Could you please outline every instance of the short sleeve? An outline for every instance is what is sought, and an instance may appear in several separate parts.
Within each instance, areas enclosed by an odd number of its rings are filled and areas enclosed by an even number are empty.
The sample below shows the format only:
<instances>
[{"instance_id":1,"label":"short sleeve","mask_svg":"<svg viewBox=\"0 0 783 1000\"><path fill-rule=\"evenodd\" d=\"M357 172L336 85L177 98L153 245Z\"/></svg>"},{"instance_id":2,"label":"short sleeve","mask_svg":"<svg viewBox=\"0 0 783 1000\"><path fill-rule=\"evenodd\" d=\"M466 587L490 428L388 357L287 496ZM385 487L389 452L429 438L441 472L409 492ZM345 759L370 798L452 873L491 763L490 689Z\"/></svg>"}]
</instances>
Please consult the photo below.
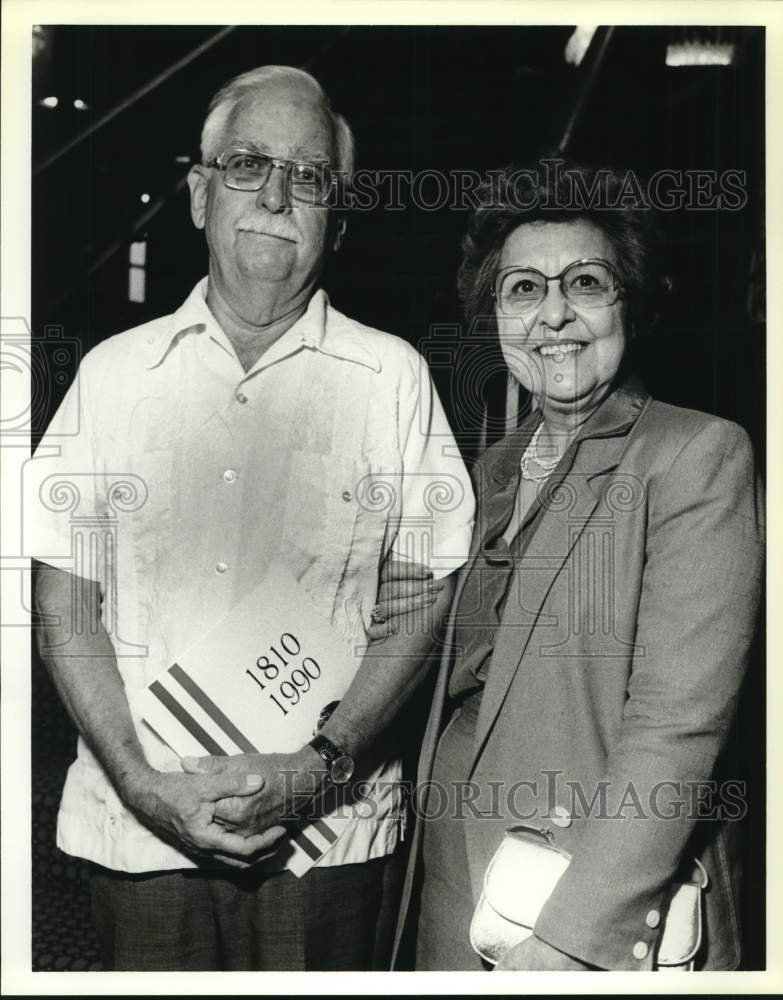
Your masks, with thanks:
<instances>
[{"instance_id":1,"label":"short sleeve","mask_svg":"<svg viewBox=\"0 0 783 1000\"><path fill-rule=\"evenodd\" d=\"M106 533L110 523L101 489L101 474L93 445L93 422L89 411L86 366L84 361L32 458L26 463L23 474L24 502L24 552L29 557L105 585L107 552Z\"/></svg>"},{"instance_id":2,"label":"short sleeve","mask_svg":"<svg viewBox=\"0 0 783 1000\"><path fill-rule=\"evenodd\" d=\"M429 565L436 579L444 577L460 568L467 559L473 527L475 501L470 479L424 360L417 355L418 367L410 394L401 404L401 426L407 427L402 450L402 502L400 526L391 551L396 557Z\"/></svg>"}]
</instances>

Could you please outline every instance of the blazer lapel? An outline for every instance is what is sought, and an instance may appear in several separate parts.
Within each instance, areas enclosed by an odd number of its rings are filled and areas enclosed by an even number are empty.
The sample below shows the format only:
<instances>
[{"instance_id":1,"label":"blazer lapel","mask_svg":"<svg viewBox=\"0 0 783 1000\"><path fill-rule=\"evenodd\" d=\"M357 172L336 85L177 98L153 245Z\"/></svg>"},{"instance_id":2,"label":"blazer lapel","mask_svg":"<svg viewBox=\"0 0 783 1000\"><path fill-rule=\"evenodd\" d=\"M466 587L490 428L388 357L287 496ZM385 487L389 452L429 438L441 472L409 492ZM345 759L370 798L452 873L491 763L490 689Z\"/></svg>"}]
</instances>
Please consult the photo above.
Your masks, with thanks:
<instances>
[{"instance_id":1,"label":"blazer lapel","mask_svg":"<svg viewBox=\"0 0 783 1000\"><path fill-rule=\"evenodd\" d=\"M432 706L423 739L417 776L420 786L430 780L437 740L440 735L453 659L453 649L457 610L472 566L489 525L497 518L499 509L506 504L503 496L511 479L517 474L519 458L526 447L540 419L540 414L534 414L515 432L507 437L493 456L493 462L477 466L477 474L483 478L474 483L478 496L477 516L467 560L460 571L444 636Z\"/></svg>"},{"instance_id":2,"label":"blazer lapel","mask_svg":"<svg viewBox=\"0 0 783 1000\"><path fill-rule=\"evenodd\" d=\"M548 593L591 517L627 445L629 432L650 398L634 380L614 392L595 413L569 448L557 472L549 481L539 500L542 510L530 542L514 572L481 702L475 738L472 770L486 742L524 655Z\"/></svg>"}]
</instances>

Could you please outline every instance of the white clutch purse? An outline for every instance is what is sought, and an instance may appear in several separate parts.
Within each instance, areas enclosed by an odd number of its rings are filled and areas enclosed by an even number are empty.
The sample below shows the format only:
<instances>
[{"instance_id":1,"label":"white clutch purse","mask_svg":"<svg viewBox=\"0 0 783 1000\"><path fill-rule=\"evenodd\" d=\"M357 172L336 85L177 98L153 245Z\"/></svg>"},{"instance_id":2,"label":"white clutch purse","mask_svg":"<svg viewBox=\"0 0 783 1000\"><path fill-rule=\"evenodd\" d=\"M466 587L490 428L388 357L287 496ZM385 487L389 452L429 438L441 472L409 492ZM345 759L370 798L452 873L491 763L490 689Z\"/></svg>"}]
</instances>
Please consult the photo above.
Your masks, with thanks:
<instances>
[{"instance_id":1,"label":"white clutch purse","mask_svg":"<svg viewBox=\"0 0 783 1000\"><path fill-rule=\"evenodd\" d=\"M509 829L490 862L484 877L483 890L471 922L470 941L474 951L494 966L507 950L531 935L538 915L570 861L571 856L556 844L552 832L544 828L521 825ZM702 896L707 884L707 873L697 860L702 877L701 885L694 882L679 883L671 901L659 942L655 967L659 971L692 971L702 938Z\"/></svg>"}]
</instances>

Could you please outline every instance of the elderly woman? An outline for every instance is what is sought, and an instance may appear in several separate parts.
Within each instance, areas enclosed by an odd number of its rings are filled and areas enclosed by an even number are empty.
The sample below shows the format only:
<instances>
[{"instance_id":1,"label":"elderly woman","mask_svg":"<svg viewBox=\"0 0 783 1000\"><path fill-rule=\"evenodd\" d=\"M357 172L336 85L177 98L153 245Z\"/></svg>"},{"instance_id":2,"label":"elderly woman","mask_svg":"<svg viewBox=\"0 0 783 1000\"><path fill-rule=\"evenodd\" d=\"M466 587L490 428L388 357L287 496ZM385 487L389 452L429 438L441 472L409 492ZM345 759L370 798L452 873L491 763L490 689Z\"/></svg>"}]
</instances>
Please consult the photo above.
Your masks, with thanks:
<instances>
[{"instance_id":1,"label":"elderly woman","mask_svg":"<svg viewBox=\"0 0 783 1000\"><path fill-rule=\"evenodd\" d=\"M479 508L470 561L461 573L420 763L416 828L402 919L415 934L415 968L426 970L490 968L470 947L470 925L489 864L508 829L522 822L538 827L571 860L535 914L532 935L508 947L497 968L527 970L658 968L659 949L677 884L693 881L703 896L683 959L695 968L732 969L740 960L736 877L729 835L742 806L716 778L747 663L759 599L762 547L758 490L749 438L739 426L716 417L654 401L629 372L629 347L641 333L654 291L649 214L626 209L592 210L574 202L575 193L589 191L596 175L574 166L557 174L507 170L484 186L465 239L459 286L468 322L493 315L507 367L530 395L533 408L519 429L489 449L474 467ZM505 905L524 909L526 888L540 872L505 869ZM608 205L621 180L603 172Z\"/></svg>"}]
</instances>

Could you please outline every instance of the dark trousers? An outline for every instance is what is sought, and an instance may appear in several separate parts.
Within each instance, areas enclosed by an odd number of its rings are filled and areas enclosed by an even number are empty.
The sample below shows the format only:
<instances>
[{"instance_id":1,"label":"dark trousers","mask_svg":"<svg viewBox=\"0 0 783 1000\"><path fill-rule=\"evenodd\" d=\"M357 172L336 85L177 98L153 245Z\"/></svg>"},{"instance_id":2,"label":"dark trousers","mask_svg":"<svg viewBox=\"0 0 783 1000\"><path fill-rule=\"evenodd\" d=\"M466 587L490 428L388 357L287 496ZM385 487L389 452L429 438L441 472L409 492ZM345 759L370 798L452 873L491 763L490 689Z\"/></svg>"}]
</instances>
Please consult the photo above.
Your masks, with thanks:
<instances>
[{"instance_id":1,"label":"dark trousers","mask_svg":"<svg viewBox=\"0 0 783 1000\"><path fill-rule=\"evenodd\" d=\"M337 971L388 969L401 886L404 860L400 851L395 855L365 863L312 869L300 879L287 872L268 874L246 871L235 874L193 870L134 876L93 866L91 881L92 902L106 970L162 971L223 970L324 970Z\"/></svg>"}]
</instances>

